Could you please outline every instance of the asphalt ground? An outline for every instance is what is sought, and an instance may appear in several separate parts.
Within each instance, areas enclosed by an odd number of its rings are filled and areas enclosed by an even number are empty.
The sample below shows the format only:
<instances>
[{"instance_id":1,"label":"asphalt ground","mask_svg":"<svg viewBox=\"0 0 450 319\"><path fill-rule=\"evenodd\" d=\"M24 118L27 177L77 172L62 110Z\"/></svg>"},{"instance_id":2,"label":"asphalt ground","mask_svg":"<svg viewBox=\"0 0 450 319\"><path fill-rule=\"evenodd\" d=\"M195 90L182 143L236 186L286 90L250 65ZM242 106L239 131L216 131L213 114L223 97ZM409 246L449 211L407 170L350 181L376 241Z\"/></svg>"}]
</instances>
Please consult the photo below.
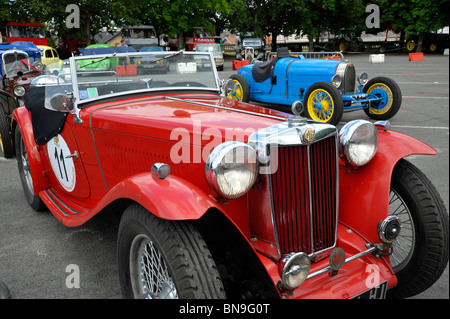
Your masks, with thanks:
<instances>
[{"instance_id":1,"label":"asphalt ground","mask_svg":"<svg viewBox=\"0 0 450 319\"><path fill-rule=\"evenodd\" d=\"M74 228L68 228L59 223L50 212L35 212L27 204L24 197L15 159L4 159L1 155L0 160L0 279L8 285L12 299L108 299L121 298L116 255L116 239L118 227L118 216L108 216L100 214L82 226ZM401 111L391 120L392 128L415 137L429 144L438 151L437 156L413 156L408 159L419 167L434 184L441 195L447 208L449 207L449 60L447 56L437 55L425 55L424 61L409 62L407 54L386 55L384 64L370 64L368 54L345 55L356 67L357 73L364 71L368 73L369 77L386 76L396 80L402 90L403 100ZM449 299L449 279L448 265L443 275L433 286L413 299ZM340 126L351 120L360 118L368 119L363 110L344 114ZM218 73L220 77L226 79L233 73L231 59L227 58L224 70ZM79 282L73 279L79 274Z\"/></svg>"}]
</instances>

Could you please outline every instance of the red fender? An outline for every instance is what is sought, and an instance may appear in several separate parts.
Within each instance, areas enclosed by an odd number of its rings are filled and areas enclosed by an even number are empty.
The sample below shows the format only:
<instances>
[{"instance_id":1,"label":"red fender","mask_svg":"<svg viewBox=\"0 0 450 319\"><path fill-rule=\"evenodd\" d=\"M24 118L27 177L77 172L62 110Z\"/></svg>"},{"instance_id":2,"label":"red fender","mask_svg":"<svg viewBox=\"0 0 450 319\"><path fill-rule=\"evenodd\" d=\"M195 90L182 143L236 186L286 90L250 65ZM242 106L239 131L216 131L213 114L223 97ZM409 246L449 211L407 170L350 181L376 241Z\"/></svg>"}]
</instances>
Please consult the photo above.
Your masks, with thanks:
<instances>
[{"instance_id":1,"label":"red fender","mask_svg":"<svg viewBox=\"0 0 450 319\"><path fill-rule=\"evenodd\" d=\"M15 130L20 129L26 149L31 173L33 177L33 184L34 194L38 195L40 191L50 188L50 184L46 176L46 170L40 154L40 147L35 142L32 125L31 117L29 111L24 107L19 107L14 110L12 117L12 127L15 128L12 133L14 137ZM15 140L13 136L13 140L15 144Z\"/></svg>"},{"instance_id":2,"label":"red fender","mask_svg":"<svg viewBox=\"0 0 450 319\"><path fill-rule=\"evenodd\" d=\"M81 214L64 217L61 221L64 225L72 227L81 225L113 202L120 199L129 199L143 206L151 213L160 218L170 220L196 220L203 216L210 208L214 207L223 213L223 210L203 191L196 186L176 176L170 176L165 179L160 179L154 176L150 173L146 172L132 176L122 181L112 188L98 204L93 209Z\"/></svg>"},{"instance_id":3,"label":"red fender","mask_svg":"<svg viewBox=\"0 0 450 319\"><path fill-rule=\"evenodd\" d=\"M340 222L355 230L369 242L379 241L376 229L378 222L385 219L388 215L390 186L393 170L397 162L404 157L415 154L431 155L435 155L436 151L428 145L410 136L394 131L383 132L379 131L379 140L377 153L371 161L366 165L357 169L341 168L339 178L339 218Z\"/></svg>"}]
</instances>

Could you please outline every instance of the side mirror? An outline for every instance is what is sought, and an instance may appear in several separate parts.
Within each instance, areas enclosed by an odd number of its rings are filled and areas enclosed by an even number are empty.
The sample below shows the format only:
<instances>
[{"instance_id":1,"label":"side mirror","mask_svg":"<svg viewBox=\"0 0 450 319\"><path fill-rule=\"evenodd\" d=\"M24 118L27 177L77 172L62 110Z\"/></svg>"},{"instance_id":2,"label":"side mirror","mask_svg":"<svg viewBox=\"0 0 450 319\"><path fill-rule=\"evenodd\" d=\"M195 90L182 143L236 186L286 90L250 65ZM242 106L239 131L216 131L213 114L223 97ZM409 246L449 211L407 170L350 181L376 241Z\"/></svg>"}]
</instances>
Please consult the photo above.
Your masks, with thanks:
<instances>
[{"instance_id":1,"label":"side mirror","mask_svg":"<svg viewBox=\"0 0 450 319\"><path fill-rule=\"evenodd\" d=\"M72 107L71 103L71 99L66 95L61 93L57 93L50 98L50 105L53 110L58 111L65 112L69 112Z\"/></svg>"}]
</instances>

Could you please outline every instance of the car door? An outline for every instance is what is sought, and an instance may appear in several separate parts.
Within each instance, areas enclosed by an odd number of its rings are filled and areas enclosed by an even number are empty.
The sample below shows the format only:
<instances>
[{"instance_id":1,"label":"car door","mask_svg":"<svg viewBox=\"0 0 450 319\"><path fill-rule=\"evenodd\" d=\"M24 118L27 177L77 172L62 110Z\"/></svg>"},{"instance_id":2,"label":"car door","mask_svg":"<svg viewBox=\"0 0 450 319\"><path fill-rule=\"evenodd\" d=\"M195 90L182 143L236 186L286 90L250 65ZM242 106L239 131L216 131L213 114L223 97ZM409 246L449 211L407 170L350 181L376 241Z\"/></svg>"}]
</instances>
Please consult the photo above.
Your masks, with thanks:
<instances>
[{"instance_id":1,"label":"car door","mask_svg":"<svg viewBox=\"0 0 450 319\"><path fill-rule=\"evenodd\" d=\"M60 191L65 193L71 197L86 198L90 196L90 187L88 181L73 131L69 123L70 119L67 119L62 131L51 139L44 147L44 151L47 155L50 174L48 174L53 187Z\"/></svg>"}]
</instances>

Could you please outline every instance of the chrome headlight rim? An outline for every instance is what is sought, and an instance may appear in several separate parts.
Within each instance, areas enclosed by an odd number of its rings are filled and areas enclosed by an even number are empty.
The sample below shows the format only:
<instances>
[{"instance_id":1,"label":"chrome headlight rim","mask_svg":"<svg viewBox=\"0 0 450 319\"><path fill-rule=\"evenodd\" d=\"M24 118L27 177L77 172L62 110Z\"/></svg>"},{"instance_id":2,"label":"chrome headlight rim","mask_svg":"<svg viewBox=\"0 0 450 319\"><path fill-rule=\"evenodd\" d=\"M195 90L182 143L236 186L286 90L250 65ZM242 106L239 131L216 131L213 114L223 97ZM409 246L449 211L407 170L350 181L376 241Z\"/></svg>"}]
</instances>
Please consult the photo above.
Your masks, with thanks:
<instances>
[{"instance_id":1,"label":"chrome headlight rim","mask_svg":"<svg viewBox=\"0 0 450 319\"><path fill-rule=\"evenodd\" d=\"M365 120L355 120L347 123L339 130L339 154L341 159L347 164L354 167L360 167L369 163L376 154L378 143L378 131L374 124Z\"/></svg>"},{"instance_id":2,"label":"chrome headlight rim","mask_svg":"<svg viewBox=\"0 0 450 319\"><path fill-rule=\"evenodd\" d=\"M205 165L205 175L211 189L217 194L227 199L234 199L242 196L247 193L256 181L258 170L258 164L256 151L252 147L245 143L236 141L228 141L217 146L209 155ZM232 185L234 174L239 174L238 170L247 169L249 170L241 172L247 174L244 179L244 180L238 188L233 188L237 185ZM234 154L248 154L242 158L238 162L234 156ZM230 161L229 156L233 159Z\"/></svg>"},{"instance_id":3,"label":"chrome headlight rim","mask_svg":"<svg viewBox=\"0 0 450 319\"><path fill-rule=\"evenodd\" d=\"M34 68L40 71L42 71L44 68L44 64L42 62L38 61L36 61L33 65Z\"/></svg>"},{"instance_id":4,"label":"chrome headlight rim","mask_svg":"<svg viewBox=\"0 0 450 319\"><path fill-rule=\"evenodd\" d=\"M25 95L26 91L25 87L22 85L17 85L13 87L13 91L14 95L18 96L16 97L21 97Z\"/></svg>"},{"instance_id":5,"label":"chrome headlight rim","mask_svg":"<svg viewBox=\"0 0 450 319\"><path fill-rule=\"evenodd\" d=\"M331 82L331 83L334 87L338 88L340 87L342 83L342 79L341 75L337 74L336 74L332 77Z\"/></svg>"},{"instance_id":6,"label":"chrome headlight rim","mask_svg":"<svg viewBox=\"0 0 450 319\"><path fill-rule=\"evenodd\" d=\"M368 81L368 74L365 72L360 73L357 77L357 80L360 85L365 85Z\"/></svg>"}]
</instances>

